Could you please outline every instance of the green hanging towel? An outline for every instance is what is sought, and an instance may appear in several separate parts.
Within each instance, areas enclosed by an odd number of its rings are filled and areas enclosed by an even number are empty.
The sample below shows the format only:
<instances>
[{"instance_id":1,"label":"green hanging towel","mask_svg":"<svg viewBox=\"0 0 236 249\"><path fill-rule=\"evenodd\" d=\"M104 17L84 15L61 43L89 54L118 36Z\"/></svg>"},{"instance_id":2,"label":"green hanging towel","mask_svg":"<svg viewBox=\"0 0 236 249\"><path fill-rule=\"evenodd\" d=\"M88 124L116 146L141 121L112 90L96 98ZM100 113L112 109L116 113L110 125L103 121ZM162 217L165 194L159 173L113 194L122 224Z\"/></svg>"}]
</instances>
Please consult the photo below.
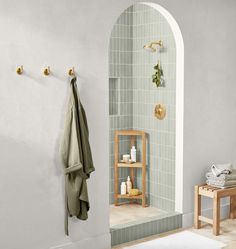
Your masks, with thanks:
<instances>
[{"instance_id":1,"label":"green hanging towel","mask_svg":"<svg viewBox=\"0 0 236 249\"><path fill-rule=\"evenodd\" d=\"M68 108L65 119L65 127L60 150L64 167L65 177L65 234L69 236L68 227L68 216L75 216L79 219L84 220L88 219L89 201L86 181L89 177L91 172L95 171L93 164L92 156L89 141L89 134L86 116L84 109L80 101L76 83L76 79L75 77L71 79L70 90L70 94Z\"/></svg>"}]
</instances>

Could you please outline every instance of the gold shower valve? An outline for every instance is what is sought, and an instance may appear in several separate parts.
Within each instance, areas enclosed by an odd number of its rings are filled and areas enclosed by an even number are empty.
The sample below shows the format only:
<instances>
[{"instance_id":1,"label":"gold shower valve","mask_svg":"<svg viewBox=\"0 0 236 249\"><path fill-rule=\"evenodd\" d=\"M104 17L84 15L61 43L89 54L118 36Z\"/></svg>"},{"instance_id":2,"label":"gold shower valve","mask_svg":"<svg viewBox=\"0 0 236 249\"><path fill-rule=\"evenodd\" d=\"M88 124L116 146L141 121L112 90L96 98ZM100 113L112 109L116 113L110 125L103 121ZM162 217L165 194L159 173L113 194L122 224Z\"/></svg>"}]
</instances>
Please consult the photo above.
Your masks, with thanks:
<instances>
[{"instance_id":1,"label":"gold shower valve","mask_svg":"<svg viewBox=\"0 0 236 249\"><path fill-rule=\"evenodd\" d=\"M155 106L155 110L154 113L156 118L160 120L163 120L165 118L166 114L166 107L165 109L164 105L160 104L158 104Z\"/></svg>"},{"instance_id":2,"label":"gold shower valve","mask_svg":"<svg viewBox=\"0 0 236 249\"><path fill-rule=\"evenodd\" d=\"M50 67L49 66L46 68L44 68L43 73L45 76L51 75L50 74Z\"/></svg>"}]
</instances>

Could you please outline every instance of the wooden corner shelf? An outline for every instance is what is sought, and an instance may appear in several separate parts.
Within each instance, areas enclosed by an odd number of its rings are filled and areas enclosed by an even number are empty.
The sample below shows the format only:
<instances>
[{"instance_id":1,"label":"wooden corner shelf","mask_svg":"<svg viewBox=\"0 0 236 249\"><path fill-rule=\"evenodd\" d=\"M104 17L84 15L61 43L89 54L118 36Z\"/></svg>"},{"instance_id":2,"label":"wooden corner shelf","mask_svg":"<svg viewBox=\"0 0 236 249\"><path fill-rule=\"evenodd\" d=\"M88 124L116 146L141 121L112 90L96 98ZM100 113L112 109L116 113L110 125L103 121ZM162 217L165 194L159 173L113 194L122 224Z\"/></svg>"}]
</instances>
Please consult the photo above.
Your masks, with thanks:
<instances>
[{"instance_id":1,"label":"wooden corner shelf","mask_svg":"<svg viewBox=\"0 0 236 249\"><path fill-rule=\"evenodd\" d=\"M115 146L114 151L115 155L114 170L114 203L116 206L119 205L118 200L121 199L131 199L133 200L138 199L142 200L142 207L146 207L146 134L144 131L134 130L119 130L115 131ZM118 187L119 180L119 168L129 168L130 172L130 176L133 187L135 183L135 170L139 169L142 170L142 194L135 196L129 196L128 194L124 195L119 194L119 190L118 192L119 186ZM130 149L134 145L136 140L137 136L141 136L142 146L142 158L141 162L129 163L120 162L119 159L119 137L121 136L130 136Z\"/></svg>"}]
</instances>

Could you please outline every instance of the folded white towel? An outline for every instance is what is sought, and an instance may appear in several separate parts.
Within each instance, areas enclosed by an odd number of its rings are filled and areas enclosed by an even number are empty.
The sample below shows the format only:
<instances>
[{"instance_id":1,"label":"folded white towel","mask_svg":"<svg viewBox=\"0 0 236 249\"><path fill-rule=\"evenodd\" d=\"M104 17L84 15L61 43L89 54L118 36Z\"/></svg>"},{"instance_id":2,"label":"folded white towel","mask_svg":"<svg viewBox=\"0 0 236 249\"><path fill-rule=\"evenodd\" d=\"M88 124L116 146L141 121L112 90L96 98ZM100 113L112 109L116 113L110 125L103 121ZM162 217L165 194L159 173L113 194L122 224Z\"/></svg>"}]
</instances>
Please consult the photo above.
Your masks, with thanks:
<instances>
[{"instance_id":1,"label":"folded white towel","mask_svg":"<svg viewBox=\"0 0 236 249\"><path fill-rule=\"evenodd\" d=\"M236 185L236 180L230 180L226 181L222 180L224 181L220 180L213 180L209 179L206 181L208 185L212 185L223 186L221 187Z\"/></svg>"},{"instance_id":2,"label":"folded white towel","mask_svg":"<svg viewBox=\"0 0 236 249\"><path fill-rule=\"evenodd\" d=\"M214 164L211 166L211 170L214 175L216 176L220 176L222 174L230 174L232 171L232 165L229 163L225 164Z\"/></svg>"},{"instance_id":3,"label":"folded white towel","mask_svg":"<svg viewBox=\"0 0 236 249\"><path fill-rule=\"evenodd\" d=\"M232 188L236 187L236 185L223 186L210 183L207 183L208 185L214 187L222 189L231 188Z\"/></svg>"},{"instance_id":4,"label":"folded white towel","mask_svg":"<svg viewBox=\"0 0 236 249\"><path fill-rule=\"evenodd\" d=\"M231 180L236 180L236 170L234 169L233 168L231 173L226 175L227 174L222 174L218 176L218 177L213 174L212 171L206 173L206 177L207 179L220 180L226 180L224 181Z\"/></svg>"}]
</instances>

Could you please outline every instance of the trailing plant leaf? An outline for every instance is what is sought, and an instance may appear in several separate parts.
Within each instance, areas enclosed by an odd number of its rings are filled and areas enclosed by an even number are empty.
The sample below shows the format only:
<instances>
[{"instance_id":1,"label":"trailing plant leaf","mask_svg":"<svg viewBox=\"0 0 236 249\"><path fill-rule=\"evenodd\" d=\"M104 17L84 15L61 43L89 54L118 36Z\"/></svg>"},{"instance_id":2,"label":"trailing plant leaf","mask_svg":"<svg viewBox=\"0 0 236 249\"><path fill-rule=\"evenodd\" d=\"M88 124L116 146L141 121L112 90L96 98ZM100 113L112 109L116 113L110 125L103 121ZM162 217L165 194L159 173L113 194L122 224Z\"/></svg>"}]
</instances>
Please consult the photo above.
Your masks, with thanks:
<instances>
[{"instance_id":1,"label":"trailing plant leaf","mask_svg":"<svg viewBox=\"0 0 236 249\"><path fill-rule=\"evenodd\" d=\"M162 83L164 83L163 75L163 71L159 62L158 64L154 66L155 71L156 70L155 74L152 75L152 82L156 84L157 88L158 87L162 85Z\"/></svg>"}]
</instances>

